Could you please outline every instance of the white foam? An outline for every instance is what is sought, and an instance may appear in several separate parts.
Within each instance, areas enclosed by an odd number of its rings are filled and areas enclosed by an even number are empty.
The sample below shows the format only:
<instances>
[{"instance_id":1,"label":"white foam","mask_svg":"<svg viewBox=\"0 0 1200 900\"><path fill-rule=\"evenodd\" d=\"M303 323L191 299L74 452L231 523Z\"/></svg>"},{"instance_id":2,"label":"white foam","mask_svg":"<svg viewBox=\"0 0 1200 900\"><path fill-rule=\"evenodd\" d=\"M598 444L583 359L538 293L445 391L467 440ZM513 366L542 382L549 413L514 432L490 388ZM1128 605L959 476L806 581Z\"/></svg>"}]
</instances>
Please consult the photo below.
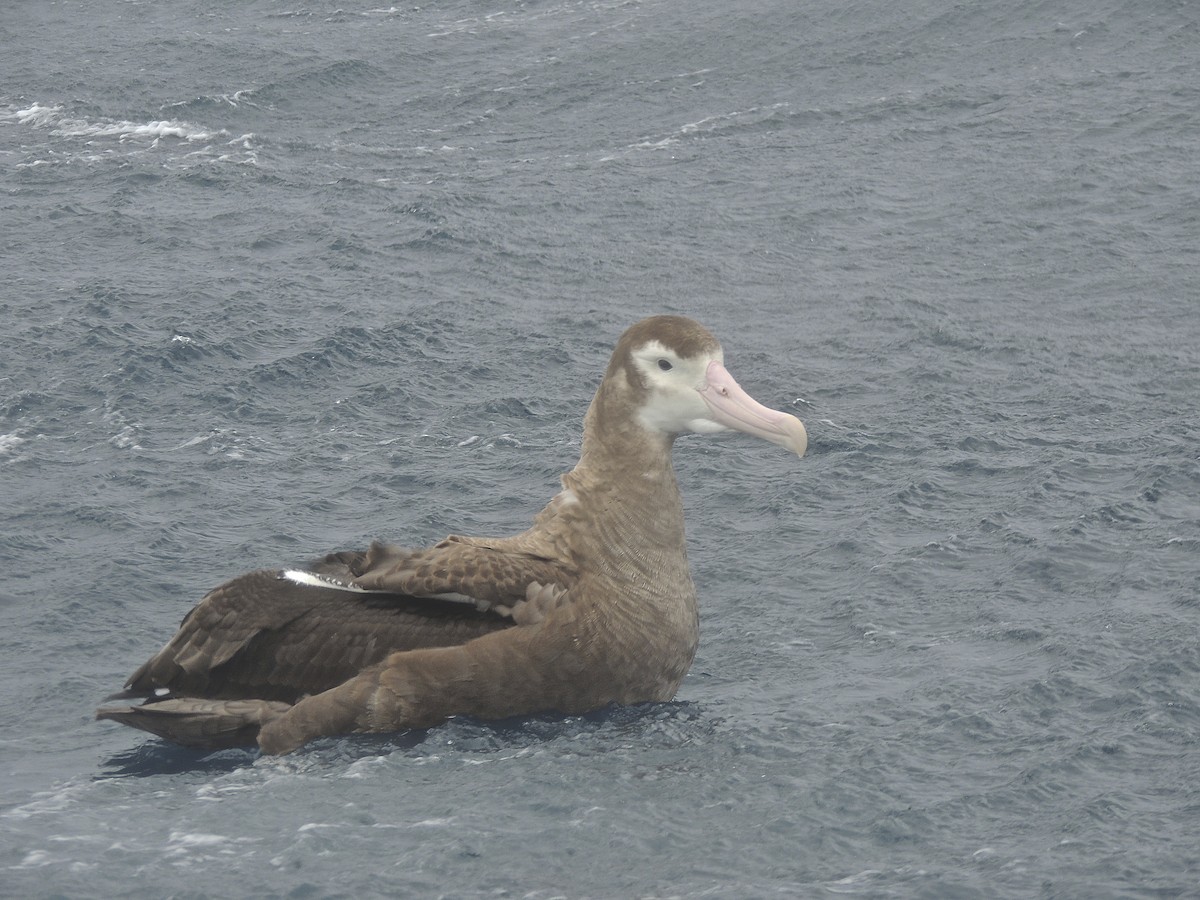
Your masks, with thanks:
<instances>
[{"instance_id":1,"label":"white foam","mask_svg":"<svg viewBox=\"0 0 1200 900\"><path fill-rule=\"evenodd\" d=\"M13 867L18 869L33 868L37 868L61 862L59 859L52 857L48 851L42 850L33 850L26 853L20 862Z\"/></svg>"},{"instance_id":2,"label":"white foam","mask_svg":"<svg viewBox=\"0 0 1200 900\"><path fill-rule=\"evenodd\" d=\"M147 122L133 122L125 120L95 120L67 115L61 106L45 106L35 103L26 108L14 111L11 115L21 125L50 128L54 134L66 137L116 137L122 140L133 138L147 138L155 140L171 137L189 141L209 141L229 134L223 130L213 131L185 121L165 120L155 120Z\"/></svg>"},{"instance_id":3,"label":"white foam","mask_svg":"<svg viewBox=\"0 0 1200 900\"><path fill-rule=\"evenodd\" d=\"M19 124L33 126L46 126L61 118L63 110L62 106L45 106L35 103L28 108L14 111L5 115L4 118L11 119L15 118Z\"/></svg>"},{"instance_id":4,"label":"white foam","mask_svg":"<svg viewBox=\"0 0 1200 900\"><path fill-rule=\"evenodd\" d=\"M251 89L241 89L230 93L225 93L214 95L208 95L174 103L168 104L167 108L188 106L197 101L204 101L216 103L223 103L236 108L242 102L253 98L255 91Z\"/></svg>"},{"instance_id":5,"label":"white foam","mask_svg":"<svg viewBox=\"0 0 1200 900\"><path fill-rule=\"evenodd\" d=\"M632 145L635 149L664 149L678 142L676 138L671 137L667 137L657 141L647 139L636 143Z\"/></svg>"},{"instance_id":6,"label":"white foam","mask_svg":"<svg viewBox=\"0 0 1200 900\"><path fill-rule=\"evenodd\" d=\"M138 429L141 425L136 424L132 425L124 425L119 432L109 439L109 443L120 449L130 449L139 451L143 449L138 441Z\"/></svg>"},{"instance_id":7,"label":"white foam","mask_svg":"<svg viewBox=\"0 0 1200 900\"><path fill-rule=\"evenodd\" d=\"M128 144L143 150L154 150L164 146L174 146L176 141L199 146L197 150L184 154L182 158L200 157L203 161L234 162L255 165L257 161L252 143L253 134L232 135L224 129L212 129L185 120L157 119L143 122L73 115L59 105L44 105L36 103L24 108L0 110L0 121L12 121L30 128L44 129L54 136L72 139L82 139L89 153L81 157L88 160L97 159L95 142L112 139L121 144ZM52 160L38 158L22 164L28 167L49 164Z\"/></svg>"},{"instance_id":8,"label":"white foam","mask_svg":"<svg viewBox=\"0 0 1200 900\"><path fill-rule=\"evenodd\" d=\"M453 826L457 820L453 817L442 817L421 820L409 823L407 827L412 828L444 828Z\"/></svg>"},{"instance_id":9,"label":"white foam","mask_svg":"<svg viewBox=\"0 0 1200 900\"><path fill-rule=\"evenodd\" d=\"M77 803L83 795L89 791L90 786L83 782L69 782L59 786L54 790L35 793L33 800L20 806L0 812L0 819L24 820L39 815L61 813Z\"/></svg>"},{"instance_id":10,"label":"white foam","mask_svg":"<svg viewBox=\"0 0 1200 900\"><path fill-rule=\"evenodd\" d=\"M228 842L229 838L221 835L206 833L192 833L180 831L171 831L168 837L168 843L174 845L178 848L188 847L211 846Z\"/></svg>"},{"instance_id":11,"label":"white foam","mask_svg":"<svg viewBox=\"0 0 1200 900\"><path fill-rule=\"evenodd\" d=\"M207 442L211 440L216 432L211 432L207 434L199 434L187 440L175 447L169 449L173 451L187 448L199 445Z\"/></svg>"}]
</instances>

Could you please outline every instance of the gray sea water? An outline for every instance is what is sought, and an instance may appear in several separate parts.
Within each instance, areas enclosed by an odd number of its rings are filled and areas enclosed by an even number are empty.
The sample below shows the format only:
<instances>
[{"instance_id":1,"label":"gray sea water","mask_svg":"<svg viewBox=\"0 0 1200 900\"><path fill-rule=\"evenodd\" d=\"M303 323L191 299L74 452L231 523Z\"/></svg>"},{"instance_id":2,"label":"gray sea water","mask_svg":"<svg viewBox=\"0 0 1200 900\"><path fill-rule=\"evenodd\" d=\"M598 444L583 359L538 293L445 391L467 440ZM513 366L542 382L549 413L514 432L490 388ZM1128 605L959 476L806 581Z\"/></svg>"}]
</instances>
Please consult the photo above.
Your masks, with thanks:
<instances>
[{"instance_id":1,"label":"gray sea water","mask_svg":"<svg viewBox=\"0 0 1200 900\"><path fill-rule=\"evenodd\" d=\"M1182 897L1200 892L1200 10L1189 0L1017 0L1007 3L752 0L451 0L393 7L272 2L17 2L0 17L0 746L0 895L16 897ZM657 311L693 315L722 338L730 371L762 402L801 415L812 437L805 460L744 437L682 438L675 448L702 611L702 649L676 703L492 724L456 720L425 732L321 741L288 758L186 751L91 717L208 589L236 573L383 539L406 544L522 529L576 458L582 415L617 335Z\"/></svg>"}]
</instances>

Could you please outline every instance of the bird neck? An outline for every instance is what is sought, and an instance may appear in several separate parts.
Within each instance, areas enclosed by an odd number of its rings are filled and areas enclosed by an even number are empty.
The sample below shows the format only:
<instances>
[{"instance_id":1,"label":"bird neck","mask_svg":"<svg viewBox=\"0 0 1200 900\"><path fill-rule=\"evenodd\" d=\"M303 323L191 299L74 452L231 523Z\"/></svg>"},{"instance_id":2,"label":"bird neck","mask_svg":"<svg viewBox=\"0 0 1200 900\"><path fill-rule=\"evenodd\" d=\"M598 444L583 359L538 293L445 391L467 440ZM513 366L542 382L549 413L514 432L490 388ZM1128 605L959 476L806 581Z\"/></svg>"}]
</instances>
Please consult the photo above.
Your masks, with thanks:
<instances>
[{"instance_id":1,"label":"bird neck","mask_svg":"<svg viewBox=\"0 0 1200 900\"><path fill-rule=\"evenodd\" d=\"M574 469L563 476L564 487L576 494L592 518L608 519L626 535L675 551L683 548L683 507L671 458L673 437L649 430L636 420L636 408L622 392L611 390L611 380L606 378L585 416L580 459Z\"/></svg>"}]
</instances>

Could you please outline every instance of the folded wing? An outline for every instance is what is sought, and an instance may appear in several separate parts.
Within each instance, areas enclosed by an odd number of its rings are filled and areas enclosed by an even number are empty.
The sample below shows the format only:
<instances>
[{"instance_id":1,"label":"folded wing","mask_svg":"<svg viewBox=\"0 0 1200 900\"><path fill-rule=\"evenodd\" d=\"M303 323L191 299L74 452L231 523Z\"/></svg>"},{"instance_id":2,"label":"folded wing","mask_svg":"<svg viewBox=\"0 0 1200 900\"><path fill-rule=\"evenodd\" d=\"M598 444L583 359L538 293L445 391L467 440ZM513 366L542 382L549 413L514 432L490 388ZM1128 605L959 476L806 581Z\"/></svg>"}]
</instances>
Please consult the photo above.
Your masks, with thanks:
<instances>
[{"instance_id":1,"label":"folded wing","mask_svg":"<svg viewBox=\"0 0 1200 900\"><path fill-rule=\"evenodd\" d=\"M294 703L299 697L333 687L394 651L455 645L513 625L512 619L468 605L389 593L357 591L319 582L300 583L281 571L263 570L243 575L210 592L188 615L171 641L133 674L127 686L127 696L153 697L171 695L216 698L256 698Z\"/></svg>"}]
</instances>

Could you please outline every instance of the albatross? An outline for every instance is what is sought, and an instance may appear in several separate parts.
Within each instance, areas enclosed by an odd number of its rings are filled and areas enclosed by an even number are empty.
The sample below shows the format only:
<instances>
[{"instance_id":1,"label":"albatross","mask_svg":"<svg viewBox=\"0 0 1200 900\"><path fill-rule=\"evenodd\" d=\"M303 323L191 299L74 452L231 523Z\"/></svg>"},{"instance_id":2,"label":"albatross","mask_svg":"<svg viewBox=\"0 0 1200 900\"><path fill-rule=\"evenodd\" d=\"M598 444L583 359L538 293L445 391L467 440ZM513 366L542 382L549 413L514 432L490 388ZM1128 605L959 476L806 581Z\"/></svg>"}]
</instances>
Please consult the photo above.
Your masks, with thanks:
<instances>
[{"instance_id":1,"label":"albatross","mask_svg":"<svg viewBox=\"0 0 1200 900\"><path fill-rule=\"evenodd\" d=\"M546 712L577 714L611 705L671 700L689 668L699 641L697 599L686 556L682 501L670 458L674 439L683 433L745 432L804 456L807 430L797 417L762 406L747 394L725 367L722 347L707 329L686 317L655 316L636 323L621 336L585 417L579 462L561 478L562 487L520 535L495 538L452 535L431 547L410 550L377 542L364 551L338 551L302 568L253 571L210 591L187 615L170 641L141 667L97 715L185 745L210 748L257 745L264 754L286 754L319 737L430 727L458 714L489 720Z\"/></svg>"}]
</instances>

